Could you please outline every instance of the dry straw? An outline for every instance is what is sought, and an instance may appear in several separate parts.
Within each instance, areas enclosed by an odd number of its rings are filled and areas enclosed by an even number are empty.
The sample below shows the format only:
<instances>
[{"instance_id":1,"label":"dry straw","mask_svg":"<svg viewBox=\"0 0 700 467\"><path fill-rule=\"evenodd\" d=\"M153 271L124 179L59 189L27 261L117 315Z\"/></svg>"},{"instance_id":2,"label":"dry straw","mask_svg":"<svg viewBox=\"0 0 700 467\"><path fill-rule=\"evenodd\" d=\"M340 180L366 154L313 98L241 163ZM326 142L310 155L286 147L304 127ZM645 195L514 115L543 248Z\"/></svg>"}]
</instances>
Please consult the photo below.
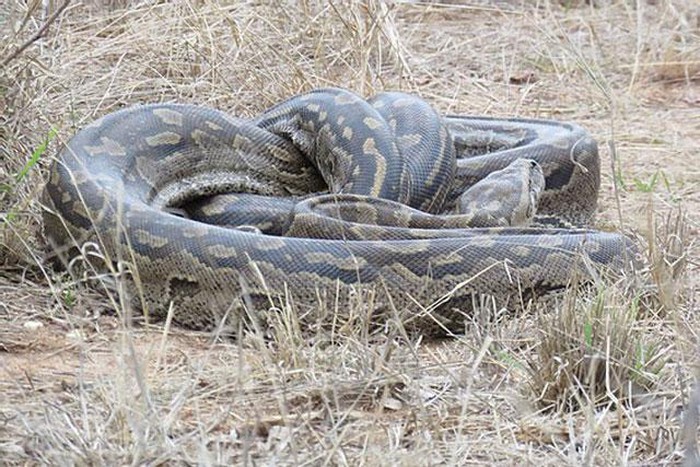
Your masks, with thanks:
<instances>
[{"instance_id":1,"label":"dry straw","mask_svg":"<svg viewBox=\"0 0 700 467\"><path fill-rule=\"evenodd\" d=\"M684 452L697 455L697 411L686 411L698 370L698 288L697 235L700 206L696 151L700 137L699 10L694 0L481 2L415 1L180 1L46 2L10 0L0 3L0 393L0 459L9 464L207 464L554 465L661 465L683 463ZM419 93L443 112L555 118L583 123L600 140L605 166L598 227L634 233L648 252L648 267L636 277L572 290L513 315L483 302L462 335L445 341L425 341L404 331L399 318L380 331L367 326L366 306L332 303L317 312L325 324L304 326L294 304L282 303L263 328L234 329L235 339L186 332L164 323L131 325L122 295L99 292L105 278L88 269L75 278L43 266L38 198L49 159L71 134L100 115L134 103L172 101L199 103L247 117L296 92L328 85L344 86L366 95L388 88Z\"/></svg>"}]
</instances>

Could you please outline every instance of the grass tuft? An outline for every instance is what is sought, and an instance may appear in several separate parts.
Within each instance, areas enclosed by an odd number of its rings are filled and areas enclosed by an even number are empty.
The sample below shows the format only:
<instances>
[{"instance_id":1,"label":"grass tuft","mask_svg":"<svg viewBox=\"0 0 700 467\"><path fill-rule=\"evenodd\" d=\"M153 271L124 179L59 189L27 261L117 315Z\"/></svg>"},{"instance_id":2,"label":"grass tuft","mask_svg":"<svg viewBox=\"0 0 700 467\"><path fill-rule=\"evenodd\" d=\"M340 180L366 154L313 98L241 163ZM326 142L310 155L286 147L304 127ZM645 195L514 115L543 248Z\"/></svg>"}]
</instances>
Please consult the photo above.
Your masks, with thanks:
<instances>
[{"instance_id":1,"label":"grass tuft","mask_svg":"<svg viewBox=\"0 0 700 467\"><path fill-rule=\"evenodd\" d=\"M650 337L639 312L639 298L629 296L614 286L596 291L584 290L568 292L554 310L549 309L538 317L539 341L535 356L528 364L533 393L538 396L538 402L545 410L562 411L576 411L586 407L598 409L604 406L614 407L638 405L643 396L652 392L659 381L662 370L666 369L669 347L663 335Z\"/></svg>"}]
</instances>

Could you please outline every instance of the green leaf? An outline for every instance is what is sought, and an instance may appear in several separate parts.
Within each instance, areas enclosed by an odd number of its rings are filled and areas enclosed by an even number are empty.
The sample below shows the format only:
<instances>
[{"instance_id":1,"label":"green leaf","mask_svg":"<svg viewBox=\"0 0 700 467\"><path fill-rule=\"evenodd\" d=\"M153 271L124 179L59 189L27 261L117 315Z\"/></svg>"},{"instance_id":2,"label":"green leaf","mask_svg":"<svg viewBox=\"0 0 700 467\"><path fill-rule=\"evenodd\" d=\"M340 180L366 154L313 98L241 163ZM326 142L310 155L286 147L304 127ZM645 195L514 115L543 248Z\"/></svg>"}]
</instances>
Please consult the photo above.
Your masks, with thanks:
<instances>
[{"instance_id":1,"label":"green leaf","mask_svg":"<svg viewBox=\"0 0 700 467\"><path fill-rule=\"evenodd\" d=\"M593 343L593 326L591 322L588 322L584 324L584 342L588 348L592 347Z\"/></svg>"},{"instance_id":2,"label":"green leaf","mask_svg":"<svg viewBox=\"0 0 700 467\"><path fill-rule=\"evenodd\" d=\"M660 172L657 170L646 183L636 178L634 179L634 183L637 189L642 192L649 193L653 191L657 183Z\"/></svg>"},{"instance_id":3,"label":"green leaf","mask_svg":"<svg viewBox=\"0 0 700 467\"><path fill-rule=\"evenodd\" d=\"M29 172L36 164L41 156L45 153L48 146L51 140L56 136L57 132L56 128L52 128L44 141L33 151L32 155L29 160L22 169L15 177L16 182L20 182L26 177Z\"/></svg>"}]
</instances>

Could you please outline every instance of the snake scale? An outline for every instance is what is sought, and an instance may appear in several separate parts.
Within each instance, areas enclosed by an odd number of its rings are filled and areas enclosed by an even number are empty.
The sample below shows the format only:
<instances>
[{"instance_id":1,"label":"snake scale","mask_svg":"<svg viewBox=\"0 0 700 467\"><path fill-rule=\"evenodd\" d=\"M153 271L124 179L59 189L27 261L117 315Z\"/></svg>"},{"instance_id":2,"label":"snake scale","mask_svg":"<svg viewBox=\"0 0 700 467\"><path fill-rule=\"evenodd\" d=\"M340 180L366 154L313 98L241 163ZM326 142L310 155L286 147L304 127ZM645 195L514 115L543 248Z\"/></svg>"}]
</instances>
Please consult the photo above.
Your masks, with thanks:
<instances>
[{"instance_id":1,"label":"snake scale","mask_svg":"<svg viewBox=\"0 0 700 467\"><path fill-rule=\"evenodd\" d=\"M239 119L210 108L179 104L155 104L132 107L108 115L83 128L64 147L52 165L43 197L45 234L54 254L67 262L87 241L98 245L106 263L129 272L128 288L135 303L152 316L163 316L172 305L174 321L189 328L212 329L225 317L230 321L290 302L302 313L319 307L319 303L344 304L356 299L378 317L399 309L406 324L421 331L458 329L478 296L485 295L504 303L568 286L573 273L588 276L591 264L619 270L627 266L632 247L626 236L587 229L596 209L600 172L596 142L578 125L542 120L440 116L420 98L400 93L381 93L368 101L345 89L327 88L302 94L276 105L254 119ZM555 219L573 227L541 227L530 223Z\"/></svg>"}]
</instances>

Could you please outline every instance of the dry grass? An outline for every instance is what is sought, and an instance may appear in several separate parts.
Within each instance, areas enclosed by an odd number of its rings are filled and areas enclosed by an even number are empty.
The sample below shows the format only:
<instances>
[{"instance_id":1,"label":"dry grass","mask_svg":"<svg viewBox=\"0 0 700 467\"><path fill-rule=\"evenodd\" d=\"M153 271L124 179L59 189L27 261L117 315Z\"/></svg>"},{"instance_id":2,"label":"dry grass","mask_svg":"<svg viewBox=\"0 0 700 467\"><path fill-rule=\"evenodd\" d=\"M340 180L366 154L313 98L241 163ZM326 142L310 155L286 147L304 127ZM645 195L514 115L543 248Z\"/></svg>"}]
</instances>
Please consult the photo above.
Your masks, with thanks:
<instances>
[{"instance_id":1,"label":"dry grass","mask_svg":"<svg viewBox=\"0 0 700 467\"><path fill-rule=\"evenodd\" d=\"M0 439L0 459L9 464L148 464L171 463L352 464L653 465L682 463L684 449L697 454L697 406L685 408L699 373L697 237L700 207L700 175L696 153L700 132L700 9L694 0L399 2L360 1L160 2L122 1L71 3L44 34L0 69ZM383 89L402 89L422 95L443 112L544 117L578 121L599 139L605 164L599 226L635 233L649 249L650 267L640 277L586 291L573 291L537 306L532 312L487 323L475 317L466 336L435 342L369 331L357 320L328 329L300 329L293 310L283 310L266 335L250 330L234 342L161 326L125 327L102 296L42 267L38 197L50 154L76 130L101 114L138 102L176 101L206 104L246 117L291 94L325 85L340 85L367 95ZM13 55L63 2L4 1L0 6L0 62ZM39 149L50 138L48 152Z\"/></svg>"}]
</instances>

